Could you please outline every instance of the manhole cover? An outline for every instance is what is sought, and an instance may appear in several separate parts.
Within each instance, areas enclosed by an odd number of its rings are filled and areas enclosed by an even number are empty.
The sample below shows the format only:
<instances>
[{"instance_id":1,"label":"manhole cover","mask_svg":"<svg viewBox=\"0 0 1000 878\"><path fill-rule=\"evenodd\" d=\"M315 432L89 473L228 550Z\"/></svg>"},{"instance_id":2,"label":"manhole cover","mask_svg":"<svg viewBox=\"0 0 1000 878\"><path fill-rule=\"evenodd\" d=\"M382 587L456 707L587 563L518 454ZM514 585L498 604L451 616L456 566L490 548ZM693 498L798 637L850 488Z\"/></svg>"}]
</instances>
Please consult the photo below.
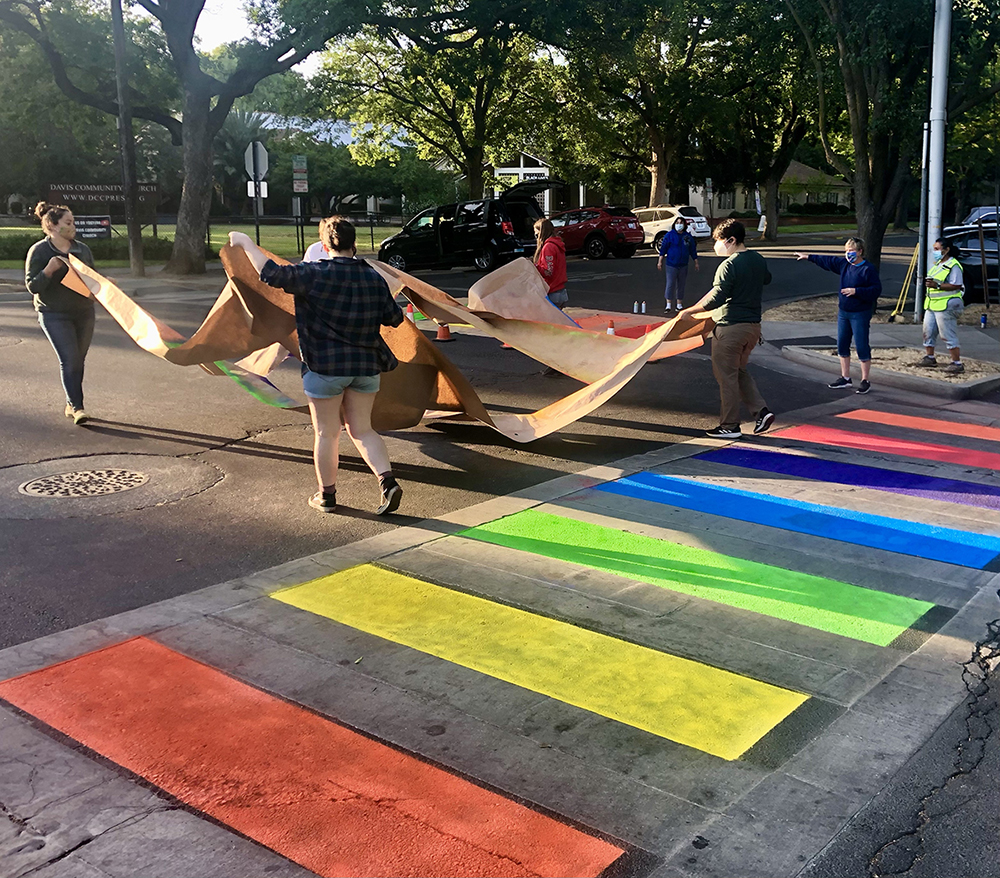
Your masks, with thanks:
<instances>
[{"instance_id":1,"label":"manhole cover","mask_svg":"<svg viewBox=\"0 0 1000 878\"><path fill-rule=\"evenodd\" d=\"M202 493L220 482L225 476L218 468L200 461L166 456L127 453L68 457L0 468L0 519L57 519L118 514L171 503Z\"/></svg>"},{"instance_id":2,"label":"manhole cover","mask_svg":"<svg viewBox=\"0 0 1000 878\"><path fill-rule=\"evenodd\" d=\"M121 469L100 469L61 473L35 479L19 486L19 491L30 496L61 498L95 497L127 491L145 484L150 479L145 473Z\"/></svg>"}]
</instances>

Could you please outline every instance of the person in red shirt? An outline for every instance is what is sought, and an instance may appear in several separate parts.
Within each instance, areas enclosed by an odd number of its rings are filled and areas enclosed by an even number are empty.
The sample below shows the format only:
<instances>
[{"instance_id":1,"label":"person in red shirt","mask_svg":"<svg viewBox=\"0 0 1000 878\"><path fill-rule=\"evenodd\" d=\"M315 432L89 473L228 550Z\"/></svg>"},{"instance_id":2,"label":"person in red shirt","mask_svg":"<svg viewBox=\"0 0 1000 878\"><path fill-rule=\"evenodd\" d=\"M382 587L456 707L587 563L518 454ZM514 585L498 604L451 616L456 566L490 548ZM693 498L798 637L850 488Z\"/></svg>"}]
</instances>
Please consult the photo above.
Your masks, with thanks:
<instances>
[{"instance_id":1,"label":"person in red shirt","mask_svg":"<svg viewBox=\"0 0 1000 878\"><path fill-rule=\"evenodd\" d=\"M563 240L556 234L552 222L548 219L540 219L534 225L537 243L534 259L536 267L547 284L549 300L561 310L568 304L568 296L565 289L567 280L565 246Z\"/></svg>"}]
</instances>

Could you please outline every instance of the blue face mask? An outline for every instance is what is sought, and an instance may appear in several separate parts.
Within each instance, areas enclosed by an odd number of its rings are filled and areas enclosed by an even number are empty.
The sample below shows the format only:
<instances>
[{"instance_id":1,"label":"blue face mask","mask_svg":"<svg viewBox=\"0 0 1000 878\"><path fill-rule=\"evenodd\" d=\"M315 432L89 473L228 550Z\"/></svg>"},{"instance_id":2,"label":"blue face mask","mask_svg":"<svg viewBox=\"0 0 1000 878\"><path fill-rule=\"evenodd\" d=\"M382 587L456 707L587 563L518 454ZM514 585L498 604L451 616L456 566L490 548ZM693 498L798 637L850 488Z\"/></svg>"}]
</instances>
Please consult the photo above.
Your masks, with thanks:
<instances>
[{"instance_id":1,"label":"blue face mask","mask_svg":"<svg viewBox=\"0 0 1000 878\"><path fill-rule=\"evenodd\" d=\"M850 263L854 263L858 255L857 251L846 251L845 256Z\"/></svg>"},{"instance_id":2,"label":"blue face mask","mask_svg":"<svg viewBox=\"0 0 1000 878\"><path fill-rule=\"evenodd\" d=\"M936 249L933 253L934 264L940 262L943 258L943 252Z\"/></svg>"}]
</instances>

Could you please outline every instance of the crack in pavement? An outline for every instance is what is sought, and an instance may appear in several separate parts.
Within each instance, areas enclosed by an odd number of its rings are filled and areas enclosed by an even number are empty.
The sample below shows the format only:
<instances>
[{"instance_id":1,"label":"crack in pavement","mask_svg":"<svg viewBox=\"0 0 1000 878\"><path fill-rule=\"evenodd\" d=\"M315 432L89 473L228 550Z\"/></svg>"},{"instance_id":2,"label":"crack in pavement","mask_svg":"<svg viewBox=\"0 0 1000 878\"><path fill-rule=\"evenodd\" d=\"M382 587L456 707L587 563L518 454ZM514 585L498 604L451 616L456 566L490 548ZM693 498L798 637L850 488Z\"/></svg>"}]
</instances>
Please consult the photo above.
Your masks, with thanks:
<instances>
[{"instance_id":1,"label":"crack in pavement","mask_svg":"<svg viewBox=\"0 0 1000 878\"><path fill-rule=\"evenodd\" d=\"M940 784L932 788L920 801L913 829L898 835L880 847L870 859L867 867L869 878L904 875L920 862L924 855L924 835L934 818L951 813L955 809L944 809L931 814L931 807L937 797L958 781L966 777L978 768L985 755L987 741L997 729L991 717L996 715L997 703L1000 698L995 673L1000 662L1000 618L987 623L987 634L976 643L971 657L963 664L962 679L968 693L965 721L966 737L957 743L957 751L953 763L955 770Z\"/></svg>"}]
</instances>

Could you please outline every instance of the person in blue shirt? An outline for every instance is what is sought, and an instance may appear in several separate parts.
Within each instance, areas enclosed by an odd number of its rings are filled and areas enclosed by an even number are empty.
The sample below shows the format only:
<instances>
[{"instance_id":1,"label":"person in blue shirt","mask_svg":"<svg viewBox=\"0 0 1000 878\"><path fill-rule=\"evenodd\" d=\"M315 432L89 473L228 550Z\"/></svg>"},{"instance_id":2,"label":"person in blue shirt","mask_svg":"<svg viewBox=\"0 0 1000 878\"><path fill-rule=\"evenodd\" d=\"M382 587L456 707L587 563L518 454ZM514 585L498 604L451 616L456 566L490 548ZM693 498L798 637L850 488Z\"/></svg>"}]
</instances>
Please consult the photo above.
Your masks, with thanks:
<instances>
[{"instance_id":1,"label":"person in blue shirt","mask_svg":"<svg viewBox=\"0 0 1000 878\"><path fill-rule=\"evenodd\" d=\"M836 389L849 389L854 386L850 375L850 346L853 339L861 368L861 381L855 393L866 394L870 389L871 348L869 341L870 324L881 290L881 282L876 269L864 259L864 245L862 239L853 236L846 241L844 257L813 255L796 252L797 260L807 260L824 269L840 275L837 346L841 369L841 377L827 386Z\"/></svg>"},{"instance_id":2,"label":"person in blue shirt","mask_svg":"<svg viewBox=\"0 0 1000 878\"><path fill-rule=\"evenodd\" d=\"M665 271L665 312L670 314L675 307L679 312L682 308L689 261L693 259L695 270L700 270L697 255L697 243L693 236L688 232L685 220L678 215L671 229L663 236L659 249L657 269Z\"/></svg>"}]
</instances>

